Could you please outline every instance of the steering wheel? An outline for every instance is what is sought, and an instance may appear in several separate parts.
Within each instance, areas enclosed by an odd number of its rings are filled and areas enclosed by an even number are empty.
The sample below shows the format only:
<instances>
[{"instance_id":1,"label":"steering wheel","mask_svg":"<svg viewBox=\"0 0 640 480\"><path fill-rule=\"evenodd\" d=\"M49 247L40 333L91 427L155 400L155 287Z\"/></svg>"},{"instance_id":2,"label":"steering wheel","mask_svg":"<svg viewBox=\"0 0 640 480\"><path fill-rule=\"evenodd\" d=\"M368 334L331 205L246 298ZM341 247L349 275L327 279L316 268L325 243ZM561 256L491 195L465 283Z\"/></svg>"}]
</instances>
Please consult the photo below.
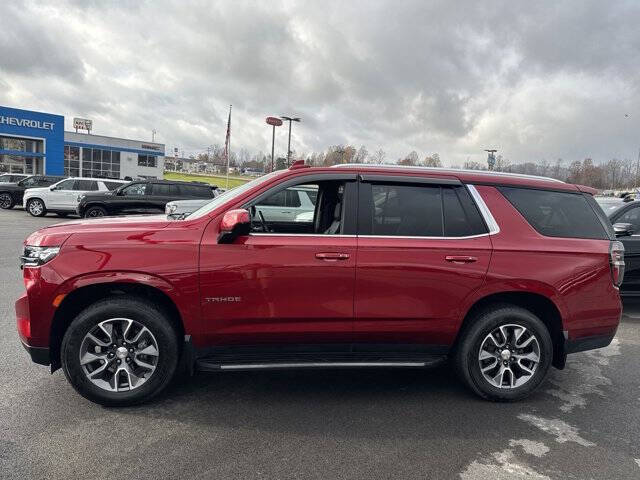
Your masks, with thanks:
<instances>
[{"instance_id":1,"label":"steering wheel","mask_svg":"<svg viewBox=\"0 0 640 480\"><path fill-rule=\"evenodd\" d=\"M267 224L263 215L262 211L259 210L257 211L259 215L262 228L262 229L264 233L268 233L269 231Z\"/></svg>"}]
</instances>

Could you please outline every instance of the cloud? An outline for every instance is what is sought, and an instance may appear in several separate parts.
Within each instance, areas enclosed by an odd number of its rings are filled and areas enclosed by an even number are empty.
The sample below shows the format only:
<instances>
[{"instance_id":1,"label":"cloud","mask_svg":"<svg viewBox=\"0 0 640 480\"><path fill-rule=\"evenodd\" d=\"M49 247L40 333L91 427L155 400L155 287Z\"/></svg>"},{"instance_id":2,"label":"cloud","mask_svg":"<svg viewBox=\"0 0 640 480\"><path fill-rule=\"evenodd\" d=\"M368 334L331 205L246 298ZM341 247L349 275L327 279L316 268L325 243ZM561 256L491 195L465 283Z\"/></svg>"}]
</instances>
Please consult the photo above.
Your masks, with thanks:
<instances>
[{"instance_id":1,"label":"cloud","mask_svg":"<svg viewBox=\"0 0 640 480\"><path fill-rule=\"evenodd\" d=\"M271 130L263 123L266 115L294 114L304 119L293 128L292 149L309 154L337 143L365 144L371 152L382 147L393 160L415 149L422 156L438 151L446 163L461 164L465 159L484 160L483 149L493 145L514 162L592 157L598 160L636 156L640 123L640 70L640 5L636 2L565 1L547 4L502 1L482 2L362 1L187 2L177 1L143 2L6 2L0 8L4 28L0 32L0 83L0 104L93 118L95 133L147 139L154 128L169 150L175 146L194 154L214 143L223 143L228 105L233 104L233 148L269 151ZM283 154L287 147L284 129L279 130L275 147Z\"/></svg>"}]
</instances>

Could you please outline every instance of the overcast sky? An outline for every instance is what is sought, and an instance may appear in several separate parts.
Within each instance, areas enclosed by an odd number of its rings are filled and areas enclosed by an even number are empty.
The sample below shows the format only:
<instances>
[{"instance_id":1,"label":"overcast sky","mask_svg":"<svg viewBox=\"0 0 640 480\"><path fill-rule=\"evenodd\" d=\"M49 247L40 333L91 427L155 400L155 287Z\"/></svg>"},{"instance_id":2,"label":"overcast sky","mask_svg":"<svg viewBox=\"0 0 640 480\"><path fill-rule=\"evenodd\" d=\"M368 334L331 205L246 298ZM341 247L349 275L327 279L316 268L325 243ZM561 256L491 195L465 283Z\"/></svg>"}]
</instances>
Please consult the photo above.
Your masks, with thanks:
<instances>
[{"instance_id":1,"label":"overcast sky","mask_svg":"<svg viewBox=\"0 0 640 480\"><path fill-rule=\"evenodd\" d=\"M93 119L95 134L150 140L153 127L169 153L176 145L187 154L204 151L207 145L224 142L228 104L233 104L232 149L270 152L271 131L264 121L266 115L298 115L303 123L294 125L292 150L307 154L338 144L365 145L370 152L383 148L391 161L416 149L420 156L437 151L446 164L460 164L467 159L485 161L484 148L495 147L513 162L592 157L597 161L613 158L636 158L640 144L640 1L426 1L225 1L125 2L56 0L52 2L0 2L0 105L64 114L68 131L74 115ZM276 135L276 152L286 152L286 130L281 126Z\"/></svg>"}]
</instances>

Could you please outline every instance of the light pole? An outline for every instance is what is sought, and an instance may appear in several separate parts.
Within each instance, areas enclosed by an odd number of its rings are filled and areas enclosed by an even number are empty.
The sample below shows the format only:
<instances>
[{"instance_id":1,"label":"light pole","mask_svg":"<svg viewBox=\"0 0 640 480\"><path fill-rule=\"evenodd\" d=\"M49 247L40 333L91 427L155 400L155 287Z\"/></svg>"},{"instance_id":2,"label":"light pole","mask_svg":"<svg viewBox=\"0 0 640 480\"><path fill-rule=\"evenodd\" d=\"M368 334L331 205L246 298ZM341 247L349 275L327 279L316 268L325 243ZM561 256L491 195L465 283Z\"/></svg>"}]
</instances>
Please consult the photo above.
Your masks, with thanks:
<instances>
[{"instance_id":1,"label":"light pole","mask_svg":"<svg viewBox=\"0 0 640 480\"><path fill-rule=\"evenodd\" d=\"M271 161L271 171L274 172L274 153L275 131L275 127L283 124L282 120L276 117L269 116L265 119L267 124L272 126L272 138ZM265 168L266 171L266 165Z\"/></svg>"},{"instance_id":2,"label":"light pole","mask_svg":"<svg viewBox=\"0 0 640 480\"><path fill-rule=\"evenodd\" d=\"M488 152L488 157L487 159L489 170L493 170L496 162L495 153L498 151L495 149L485 149L485 152Z\"/></svg>"},{"instance_id":3,"label":"light pole","mask_svg":"<svg viewBox=\"0 0 640 480\"><path fill-rule=\"evenodd\" d=\"M291 126L292 122L299 122L302 120L298 117L294 117L282 116L280 118L284 120L289 122L288 142L287 157L287 166L290 166L290 156L291 152L290 148L291 136Z\"/></svg>"}]
</instances>

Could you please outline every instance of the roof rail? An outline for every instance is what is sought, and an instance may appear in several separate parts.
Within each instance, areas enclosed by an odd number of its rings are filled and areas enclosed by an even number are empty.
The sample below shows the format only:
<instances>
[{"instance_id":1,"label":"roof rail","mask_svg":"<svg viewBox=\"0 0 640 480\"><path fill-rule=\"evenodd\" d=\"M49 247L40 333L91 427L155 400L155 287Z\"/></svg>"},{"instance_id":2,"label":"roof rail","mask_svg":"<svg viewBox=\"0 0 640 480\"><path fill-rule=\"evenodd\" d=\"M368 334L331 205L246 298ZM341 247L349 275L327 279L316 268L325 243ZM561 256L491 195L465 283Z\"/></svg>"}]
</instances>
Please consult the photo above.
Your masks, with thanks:
<instances>
[{"instance_id":1,"label":"roof rail","mask_svg":"<svg viewBox=\"0 0 640 480\"><path fill-rule=\"evenodd\" d=\"M428 171L448 173L453 173L460 172L484 175L496 175L514 178L533 179L543 180L561 183L565 183L564 181L549 177L533 175L505 172L501 172L482 170L464 169L437 167L411 166L404 165L378 164L351 163L347 164L340 164L334 165L330 168L379 168L419 170Z\"/></svg>"}]
</instances>

